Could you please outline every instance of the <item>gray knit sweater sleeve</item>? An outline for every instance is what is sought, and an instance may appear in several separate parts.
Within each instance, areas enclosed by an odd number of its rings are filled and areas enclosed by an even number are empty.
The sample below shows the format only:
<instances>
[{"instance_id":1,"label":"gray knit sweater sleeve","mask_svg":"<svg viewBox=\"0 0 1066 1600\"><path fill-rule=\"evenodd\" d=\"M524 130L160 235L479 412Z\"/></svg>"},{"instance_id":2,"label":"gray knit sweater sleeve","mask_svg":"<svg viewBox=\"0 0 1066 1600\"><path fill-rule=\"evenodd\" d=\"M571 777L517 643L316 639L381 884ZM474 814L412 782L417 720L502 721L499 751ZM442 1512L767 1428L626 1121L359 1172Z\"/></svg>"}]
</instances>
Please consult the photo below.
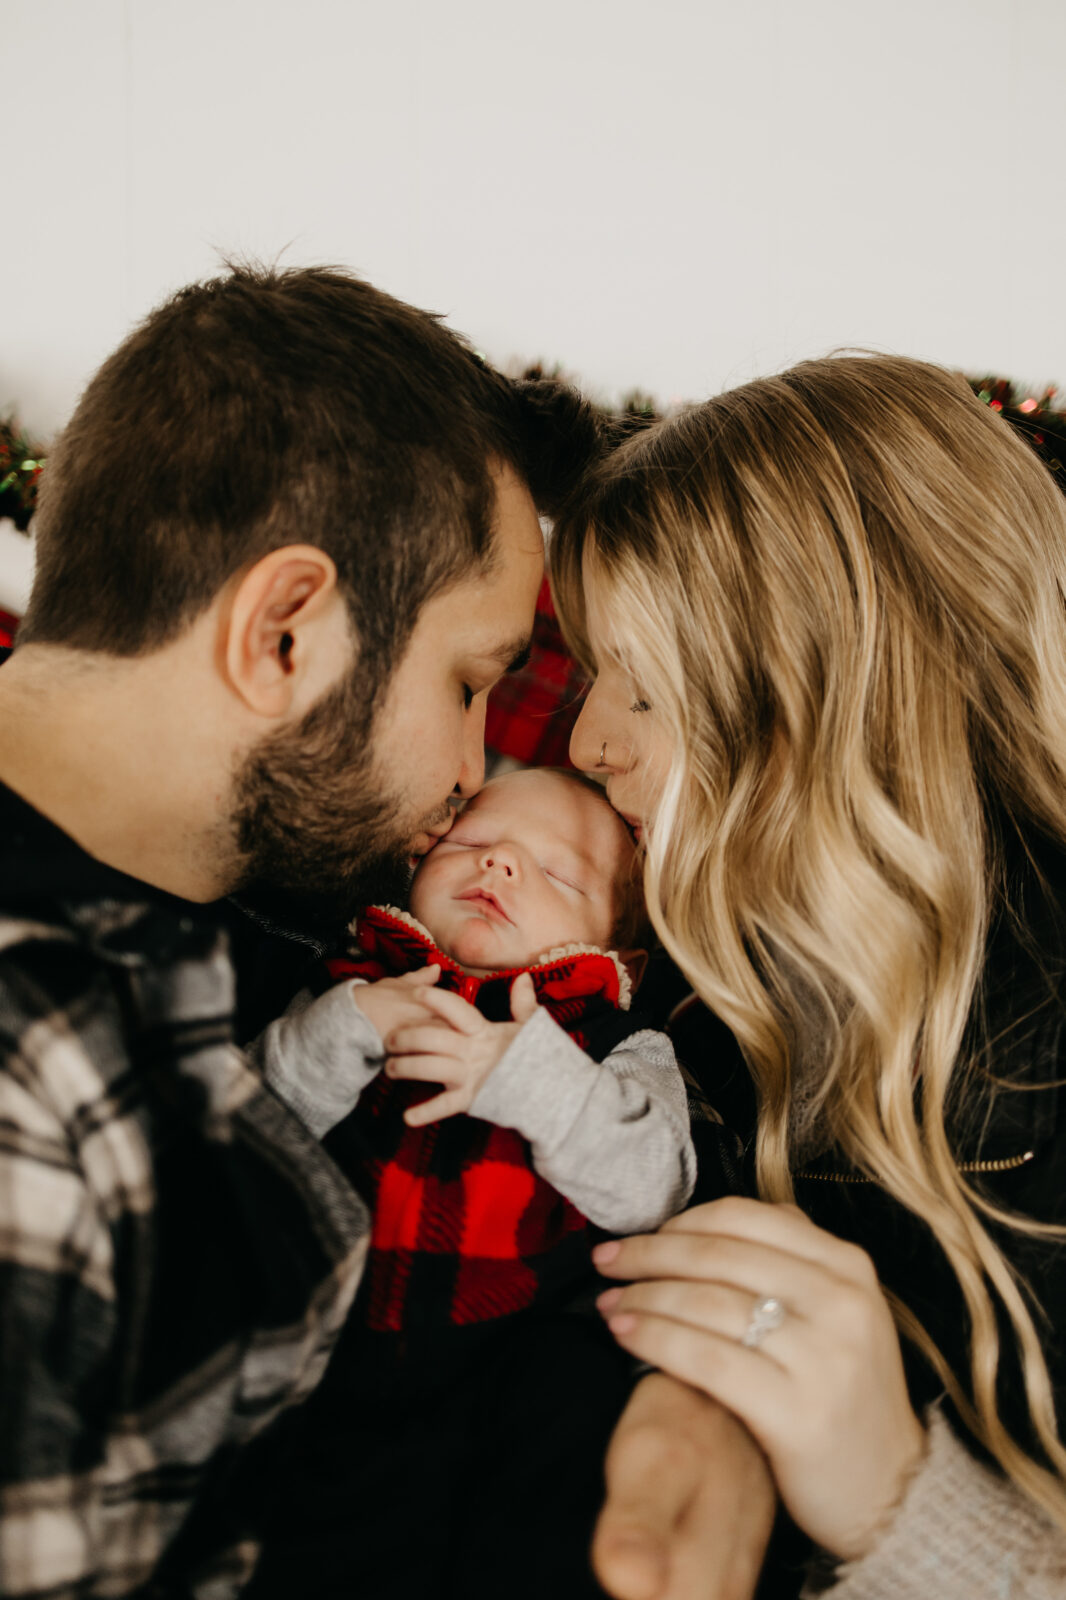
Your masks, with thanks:
<instances>
[{"instance_id":1,"label":"gray knit sweater sleeve","mask_svg":"<svg viewBox=\"0 0 1066 1600\"><path fill-rule=\"evenodd\" d=\"M627 1039L600 1064L588 1057L542 1007L538 1007L482 1086L471 1106L471 1115L517 1130L530 1142L535 1170L596 1224L614 1233L652 1230L685 1205L695 1184L695 1157L689 1130L686 1090L669 1040L664 1034L644 1029ZM384 1046L376 1030L354 1002L351 983L345 981L315 999L305 992L297 996L284 1016L271 1024L249 1049L270 1087L319 1138L352 1110L362 1092L384 1064Z\"/></svg>"},{"instance_id":2,"label":"gray knit sweater sleeve","mask_svg":"<svg viewBox=\"0 0 1066 1600\"><path fill-rule=\"evenodd\" d=\"M471 1105L471 1115L514 1129L530 1141L535 1170L593 1222L613 1233L649 1231L685 1206L695 1183L695 1156L690 1134L685 1086L669 1040L659 1032L643 1030L633 1034L599 1064L586 1055L544 1008L537 1008L484 1083Z\"/></svg>"},{"instance_id":3,"label":"gray knit sweater sleeve","mask_svg":"<svg viewBox=\"0 0 1066 1600\"><path fill-rule=\"evenodd\" d=\"M283 1016L268 1026L246 1051L257 1063L270 1088L320 1139L355 1107L360 1095L385 1063L384 1045L377 1031L352 998L355 984L350 980L336 984L316 999L306 990L297 995Z\"/></svg>"},{"instance_id":4,"label":"gray knit sweater sleeve","mask_svg":"<svg viewBox=\"0 0 1066 1600\"><path fill-rule=\"evenodd\" d=\"M1056 1527L1008 1481L976 1461L935 1407L926 1418L929 1428L926 1457L910 1482L901 1506L873 1551L860 1561L842 1564L829 1588L807 1587L803 1600L808 1600L927 1600L1062 1600L1066 1595L1066 1533Z\"/></svg>"}]
</instances>

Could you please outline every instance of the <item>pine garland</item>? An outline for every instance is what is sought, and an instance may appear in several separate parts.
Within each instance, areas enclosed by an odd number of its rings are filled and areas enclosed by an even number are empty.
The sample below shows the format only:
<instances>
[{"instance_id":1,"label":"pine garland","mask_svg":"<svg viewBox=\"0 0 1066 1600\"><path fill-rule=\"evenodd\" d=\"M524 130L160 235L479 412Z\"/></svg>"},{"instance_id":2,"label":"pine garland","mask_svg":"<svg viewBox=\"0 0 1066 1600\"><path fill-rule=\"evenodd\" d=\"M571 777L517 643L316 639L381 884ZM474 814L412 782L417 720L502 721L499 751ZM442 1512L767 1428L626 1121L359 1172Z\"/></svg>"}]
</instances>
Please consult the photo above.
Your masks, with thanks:
<instances>
[{"instance_id":1,"label":"pine garland","mask_svg":"<svg viewBox=\"0 0 1066 1600\"><path fill-rule=\"evenodd\" d=\"M36 505L38 485L45 458L40 449L33 445L17 425L13 418L0 419L0 519L10 519L20 531L26 531Z\"/></svg>"},{"instance_id":2,"label":"pine garland","mask_svg":"<svg viewBox=\"0 0 1066 1600\"><path fill-rule=\"evenodd\" d=\"M1066 412L1055 408L1053 403L1057 392L1056 386L1047 385L1039 395L1027 394L1011 380L993 376L968 379L975 394L992 409L998 412L1023 436L1056 479L1058 487L1066 493Z\"/></svg>"},{"instance_id":3,"label":"pine garland","mask_svg":"<svg viewBox=\"0 0 1066 1600\"><path fill-rule=\"evenodd\" d=\"M1066 411L1055 407L1056 387L1048 384L1037 394L1031 394L1012 380L992 375L967 379L974 393L992 409L1000 413L1027 441L1066 493ZM26 532L36 505L39 479L46 460L42 447L33 443L22 431L14 418L0 419L0 520L10 519L18 530ZM645 391L634 387L614 407L593 401L594 410L615 424L616 436L639 430L670 413ZM568 376L562 366L537 362L524 367L519 375L525 379Z\"/></svg>"},{"instance_id":4,"label":"pine garland","mask_svg":"<svg viewBox=\"0 0 1066 1600\"><path fill-rule=\"evenodd\" d=\"M1023 436L1056 479L1060 488L1066 493L1066 411L1056 408L1055 399L1058 392L1054 385L1047 385L1036 395L1009 379L988 375L966 378L976 396L1000 414ZM610 407L594 400L590 402L599 416L615 424L616 437L658 421L675 409L660 406L653 396L637 387L624 394L617 407ZM539 361L524 368L518 376L533 380L549 376L573 382L561 364L547 366Z\"/></svg>"}]
</instances>

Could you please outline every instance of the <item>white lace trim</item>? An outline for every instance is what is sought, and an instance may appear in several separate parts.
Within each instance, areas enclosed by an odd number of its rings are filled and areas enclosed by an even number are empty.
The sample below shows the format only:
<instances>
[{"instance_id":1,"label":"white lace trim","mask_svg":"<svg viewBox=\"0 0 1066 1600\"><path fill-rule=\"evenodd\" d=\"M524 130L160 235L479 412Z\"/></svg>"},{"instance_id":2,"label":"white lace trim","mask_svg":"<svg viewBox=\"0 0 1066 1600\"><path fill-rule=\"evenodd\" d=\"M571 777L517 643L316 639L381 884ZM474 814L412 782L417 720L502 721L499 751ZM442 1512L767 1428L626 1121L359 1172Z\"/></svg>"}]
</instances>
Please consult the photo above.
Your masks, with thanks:
<instances>
[{"instance_id":1,"label":"white lace trim","mask_svg":"<svg viewBox=\"0 0 1066 1600\"><path fill-rule=\"evenodd\" d=\"M436 942L429 930L416 918L409 912L393 905L379 905L371 908L382 912L409 926L436 947ZM357 935L359 918L355 918L349 925L348 930L353 936Z\"/></svg>"},{"instance_id":2,"label":"white lace trim","mask_svg":"<svg viewBox=\"0 0 1066 1600\"><path fill-rule=\"evenodd\" d=\"M585 954L605 956L613 962L618 975L619 985L618 1005L620 1010L627 1011L631 1005L633 990L630 976L616 951L581 943L575 943L554 948L540 955L526 970L552 966L563 960ZM409 912L394 906L385 905L374 908L409 926L436 947L436 941L428 929ZM349 925L348 931L355 937L359 919L354 919Z\"/></svg>"}]
</instances>

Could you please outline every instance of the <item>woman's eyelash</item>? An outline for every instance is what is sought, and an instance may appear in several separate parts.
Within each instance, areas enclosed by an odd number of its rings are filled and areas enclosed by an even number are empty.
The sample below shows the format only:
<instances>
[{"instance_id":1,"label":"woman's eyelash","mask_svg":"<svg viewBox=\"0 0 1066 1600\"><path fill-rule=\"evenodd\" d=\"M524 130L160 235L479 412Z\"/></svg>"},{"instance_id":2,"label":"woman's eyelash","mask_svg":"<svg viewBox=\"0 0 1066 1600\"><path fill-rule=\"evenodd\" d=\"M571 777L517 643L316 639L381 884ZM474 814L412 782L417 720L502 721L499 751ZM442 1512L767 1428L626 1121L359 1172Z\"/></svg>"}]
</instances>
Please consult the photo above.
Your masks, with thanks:
<instances>
[{"instance_id":1,"label":"woman's eyelash","mask_svg":"<svg viewBox=\"0 0 1066 1600\"><path fill-rule=\"evenodd\" d=\"M639 699L629 708L634 713L651 711L650 703L643 699Z\"/></svg>"}]
</instances>

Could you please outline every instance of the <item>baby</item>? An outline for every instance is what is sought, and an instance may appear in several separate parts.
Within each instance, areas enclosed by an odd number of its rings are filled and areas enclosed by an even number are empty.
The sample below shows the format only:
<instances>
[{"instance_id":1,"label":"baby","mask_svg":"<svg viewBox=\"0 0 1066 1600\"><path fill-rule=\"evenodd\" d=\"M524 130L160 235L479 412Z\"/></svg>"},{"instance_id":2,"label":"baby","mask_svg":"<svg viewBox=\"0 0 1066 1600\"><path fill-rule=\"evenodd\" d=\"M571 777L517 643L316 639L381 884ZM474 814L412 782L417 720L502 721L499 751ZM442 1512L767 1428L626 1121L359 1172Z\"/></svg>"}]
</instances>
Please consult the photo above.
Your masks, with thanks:
<instances>
[{"instance_id":1,"label":"baby","mask_svg":"<svg viewBox=\"0 0 1066 1600\"><path fill-rule=\"evenodd\" d=\"M400 1331L413 1304L419 1327L438 1318L418 1298L422 1257L450 1255L454 1268L446 1306L440 1299L446 1275L438 1258L427 1270L438 1314L452 1326L505 1315L587 1273L588 1226L615 1234L651 1230L684 1206L696 1176L684 1085L668 1039L631 1018L630 999L646 957L635 945L644 921L635 845L599 786L572 774L530 769L491 781L468 805L414 874L409 912L373 907L354 923L357 950L352 959L331 963L332 975L358 978L313 1000L304 994L260 1042L267 1078L320 1137L343 1122L328 1144L372 1206L374 1222L364 1299L369 1326ZM447 1128L432 1125L468 1113Z\"/></svg>"},{"instance_id":2,"label":"baby","mask_svg":"<svg viewBox=\"0 0 1066 1600\"><path fill-rule=\"evenodd\" d=\"M372 1207L372 1236L363 1287L325 1379L290 1430L269 1475L281 1505L270 1526L254 1600L344 1592L387 1596L541 1594L571 1568L584 1592L587 1544L602 1485L602 1452L632 1381L596 1317L567 1314L598 1286L589 1251L602 1234L651 1230L685 1205L696 1179L685 1088L669 1040L632 1015L629 1002L646 957L637 947L645 921L636 846L600 788L575 774L535 769L495 779L471 800L415 873L408 910L372 907L356 920L353 955L328 965L336 983L316 999L305 993L259 1042L267 1078L318 1135ZM344 1539L330 1510L339 1497L351 1509Z\"/></svg>"}]
</instances>

